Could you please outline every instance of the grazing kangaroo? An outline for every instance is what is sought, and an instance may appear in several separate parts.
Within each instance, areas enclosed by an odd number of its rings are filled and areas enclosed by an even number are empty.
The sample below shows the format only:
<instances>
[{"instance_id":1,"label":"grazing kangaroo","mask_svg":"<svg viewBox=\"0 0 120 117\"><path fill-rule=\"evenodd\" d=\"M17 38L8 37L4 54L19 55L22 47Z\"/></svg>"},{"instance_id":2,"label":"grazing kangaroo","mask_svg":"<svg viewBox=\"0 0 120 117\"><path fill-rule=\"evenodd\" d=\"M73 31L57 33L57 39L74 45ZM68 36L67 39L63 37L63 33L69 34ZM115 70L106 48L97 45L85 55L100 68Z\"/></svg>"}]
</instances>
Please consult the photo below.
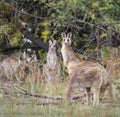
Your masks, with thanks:
<instances>
[{"instance_id":1,"label":"grazing kangaroo","mask_svg":"<svg viewBox=\"0 0 120 117\"><path fill-rule=\"evenodd\" d=\"M53 43L50 39L49 41L49 50L47 54L47 62L43 67L43 73L45 76L49 81L56 81L58 78L60 74L60 66L58 58L56 52L56 44L57 44L56 40L53 40Z\"/></svg>"},{"instance_id":2,"label":"grazing kangaroo","mask_svg":"<svg viewBox=\"0 0 120 117\"><path fill-rule=\"evenodd\" d=\"M70 33L69 32L67 36L65 33L62 33L62 46L61 51L63 58L64 65L67 67L67 70L70 78L70 82L67 93L66 98L66 100L70 101L72 97L73 91L77 88L81 87L81 88L85 89L86 93L86 96L87 104L90 105L90 101L91 97L90 92L92 88L93 94L93 105L98 105L99 103L99 96L100 92L104 92L108 86L110 89L110 95L112 98L111 80L108 73L107 72L103 66L98 63L90 61L85 61L80 59L72 49L71 45L72 41L71 36L72 38L72 34Z\"/></svg>"}]
</instances>

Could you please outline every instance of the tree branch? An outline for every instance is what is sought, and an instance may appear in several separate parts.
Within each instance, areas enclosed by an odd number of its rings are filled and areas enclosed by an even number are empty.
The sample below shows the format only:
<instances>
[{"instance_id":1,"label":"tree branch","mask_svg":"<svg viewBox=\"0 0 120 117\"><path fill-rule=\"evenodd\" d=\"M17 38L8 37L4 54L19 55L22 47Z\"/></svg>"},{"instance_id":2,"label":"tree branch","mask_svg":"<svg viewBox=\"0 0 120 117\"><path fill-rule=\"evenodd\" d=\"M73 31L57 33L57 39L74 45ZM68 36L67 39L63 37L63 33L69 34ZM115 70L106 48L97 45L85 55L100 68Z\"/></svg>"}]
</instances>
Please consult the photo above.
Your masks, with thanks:
<instances>
[{"instance_id":1,"label":"tree branch","mask_svg":"<svg viewBox=\"0 0 120 117\"><path fill-rule=\"evenodd\" d=\"M30 40L31 40L33 44L34 44L38 47L42 48L43 50L48 51L48 44L46 44L40 39L34 36L34 34L28 32L28 33L25 34L25 37Z\"/></svg>"},{"instance_id":2,"label":"tree branch","mask_svg":"<svg viewBox=\"0 0 120 117\"><path fill-rule=\"evenodd\" d=\"M7 52L13 50L18 50L26 48L37 49L43 49L44 51L48 51L48 44L44 43L41 39L35 37L34 34L30 33L26 33L25 36L26 38L32 41L33 45L29 46L13 46L6 48L1 49L0 52L4 52L2 53Z\"/></svg>"}]
</instances>

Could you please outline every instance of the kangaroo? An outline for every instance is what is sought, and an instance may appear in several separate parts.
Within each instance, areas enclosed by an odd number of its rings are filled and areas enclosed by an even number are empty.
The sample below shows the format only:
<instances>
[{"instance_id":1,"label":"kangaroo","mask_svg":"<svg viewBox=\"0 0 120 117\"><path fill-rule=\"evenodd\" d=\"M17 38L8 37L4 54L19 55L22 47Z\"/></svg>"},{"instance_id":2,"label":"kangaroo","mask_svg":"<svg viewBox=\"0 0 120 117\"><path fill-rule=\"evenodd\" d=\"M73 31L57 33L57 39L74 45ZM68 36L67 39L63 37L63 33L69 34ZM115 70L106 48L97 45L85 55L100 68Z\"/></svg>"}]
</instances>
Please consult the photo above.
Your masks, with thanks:
<instances>
[{"instance_id":1,"label":"kangaroo","mask_svg":"<svg viewBox=\"0 0 120 117\"><path fill-rule=\"evenodd\" d=\"M60 68L61 70L58 58L56 52L56 47L57 41L55 40L53 40L53 43L50 39L49 41L49 49L47 55L47 62L43 67L43 73L45 76L49 81L53 81L57 80L58 76L59 78L60 72Z\"/></svg>"},{"instance_id":2,"label":"kangaroo","mask_svg":"<svg viewBox=\"0 0 120 117\"><path fill-rule=\"evenodd\" d=\"M25 76L25 70L26 64L24 60L20 60L19 58L15 57L9 57L5 59L1 62L1 66L2 68L4 73L3 73L6 78L6 80L12 81L17 80L19 82L23 80Z\"/></svg>"},{"instance_id":3,"label":"kangaroo","mask_svg":"<svg viewBox=\"0 0 120 117\"><path fill-rule=\"evenodd\" d=\"M37 58L35 54L33 57L34 57L32 61L30 62L29 62L27 66L28 66L29 72L28 76L27 76L31 86L31 92L35 93L34 92L34 89L35 91L38 87L41 76L41 71L39 67L39 63Z\"/></svg>"},{"instance_id":4,"label":"kangaroo","mask_svg":"<svg viewBox=\"0 0 120 117\"><path fill-rule=\"evenodd\" d=\"M110 86L110 95L112 98L111 85L111 80L108 73L107 72L103 66L96 62L82 60L80 57L76 56L76 54L73 50L71 46L72 40L71 38L73 34L69 33L67 35L64 33L62 33L62 46L61 51L63 59L63 62L64 64L67 68L68 74L70 78L70 81L68 89L66 96L66 100L70 101L72 97L72 95L75 89L80 87L85 90L86 94L86 99L87 105L90 105L91 103L91 97L90 92L92 88L93 94L93 105L98 105L99 103L99 96L100 92L104 92L108 86L109 88Z\"/></svg>"}]
</instances>

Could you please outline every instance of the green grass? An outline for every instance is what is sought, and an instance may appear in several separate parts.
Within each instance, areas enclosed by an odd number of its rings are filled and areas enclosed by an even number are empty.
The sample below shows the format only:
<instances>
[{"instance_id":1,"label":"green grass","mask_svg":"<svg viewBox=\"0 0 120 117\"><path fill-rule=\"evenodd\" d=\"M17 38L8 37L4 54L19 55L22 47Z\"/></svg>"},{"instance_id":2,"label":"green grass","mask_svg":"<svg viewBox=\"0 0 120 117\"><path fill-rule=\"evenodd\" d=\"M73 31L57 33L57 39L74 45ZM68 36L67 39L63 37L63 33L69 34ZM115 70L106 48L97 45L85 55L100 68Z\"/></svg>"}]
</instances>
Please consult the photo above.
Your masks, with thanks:
<instances>
[{"instance_id":1,"label":"green grass","mask_svg":"<svg viewBox=\"0 0 120 117\"><path fill-rule=\"evenodd\" d=\"M109 104L103 104L103 103L98 106L95 107L89 106L84 105L77 101L69 103L65 102L61 102L60 104L55 105L51 104L45 105L40 105L43 103L47 102L48 100L30 97L31 96L20 95L16 96L10 95L2 95L0 98L0 117L120 117L120 105L118 101L118 104L114 104L112 105L108 103ZM40 95L41 94L49 96L60 96L65 97L65 96L67 89L67 82L59 82L61 83L57 83L49 85L45 83L41 84L40 83L38 89L37 87L37 91ZM24 84L23 87L30 91L30 87L28 84ZM78 93L78 91L74 92L77 93Z\"/></svg>"},{"instance_id":2,"label":"green grass","mask_svg":"<svg viewBox=\"0 0 120 117\"><path fill-rule=\"evenodd\" d=\"M83 105L80 104L75 102L69 104L65 103L62 103L58 105L39 105L37 104L41 102L37 100L31 100L27 101L23 98L19 97L21 98L15 99L16 98L8 99L1 99L0 102L1 107L0 108L0 116L3 117L24 117L22 116L29 117L120 117L119 110L120 112L120 108L118 107L113 107L109 105L101 105L97 107L90 107Z\"/></svg>"}]
</instances>

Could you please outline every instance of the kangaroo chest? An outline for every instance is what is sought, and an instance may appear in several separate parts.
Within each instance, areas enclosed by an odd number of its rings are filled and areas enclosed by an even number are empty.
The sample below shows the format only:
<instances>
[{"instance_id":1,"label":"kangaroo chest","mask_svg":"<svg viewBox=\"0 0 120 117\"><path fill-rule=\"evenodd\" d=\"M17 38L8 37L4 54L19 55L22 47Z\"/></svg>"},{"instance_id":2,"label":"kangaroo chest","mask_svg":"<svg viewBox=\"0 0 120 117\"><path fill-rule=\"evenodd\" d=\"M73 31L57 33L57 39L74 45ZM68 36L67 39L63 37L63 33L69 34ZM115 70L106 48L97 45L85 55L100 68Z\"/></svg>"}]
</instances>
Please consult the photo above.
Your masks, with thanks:
<instances>
[{"instance_id":1,"label":"kangaroo chest","mask_svg":"<svg viewBox=\"0 0 120 117\"><path fill-rule=\"evenodd\" d=\"M47 62L50 68L53 69L54 69L57 63L57 57L56 53L48 53L47 58Z\"/></svg>"},{"instance_id":2,"label":"kangaroo chest","mask_svg":"<svg viewBox=\"0 0 120 117\"><path fill-rule=\"evenodd\" d=\"M61 50L61 51L63 59L64 65L66 66L69 59L69 52L67 51L66 50L63 46Z\"/></svg>"}]
</instances>

